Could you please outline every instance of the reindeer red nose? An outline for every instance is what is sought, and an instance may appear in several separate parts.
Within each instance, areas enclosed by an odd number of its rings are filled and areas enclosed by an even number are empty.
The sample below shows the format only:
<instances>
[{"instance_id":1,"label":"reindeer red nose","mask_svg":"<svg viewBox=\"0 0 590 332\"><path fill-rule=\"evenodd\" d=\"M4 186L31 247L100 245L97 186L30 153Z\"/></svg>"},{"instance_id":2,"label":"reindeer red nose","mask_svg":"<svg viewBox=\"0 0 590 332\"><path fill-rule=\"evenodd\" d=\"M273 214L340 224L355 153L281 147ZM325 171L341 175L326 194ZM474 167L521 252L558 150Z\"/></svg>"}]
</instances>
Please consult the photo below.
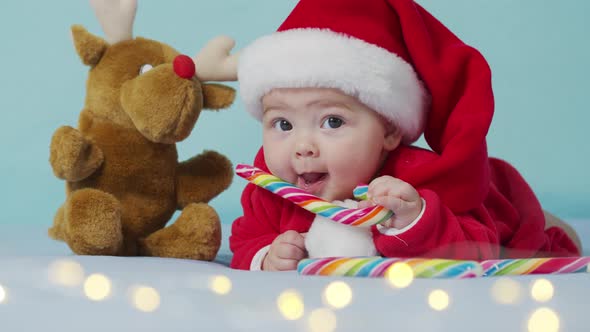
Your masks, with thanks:
<instances>
[{"instance_id":1,"label":"reindeer red nose","mask_svg":"<svg viewBox=\"0 0 590 332\"><path fill-rule=\"evenodd\" d=\"M183 55L177 55L173 61L173 67L175 72L179 77L189 79L194 76L196 71L194 62L189 56Z\"/></svg>"}]
</instances>

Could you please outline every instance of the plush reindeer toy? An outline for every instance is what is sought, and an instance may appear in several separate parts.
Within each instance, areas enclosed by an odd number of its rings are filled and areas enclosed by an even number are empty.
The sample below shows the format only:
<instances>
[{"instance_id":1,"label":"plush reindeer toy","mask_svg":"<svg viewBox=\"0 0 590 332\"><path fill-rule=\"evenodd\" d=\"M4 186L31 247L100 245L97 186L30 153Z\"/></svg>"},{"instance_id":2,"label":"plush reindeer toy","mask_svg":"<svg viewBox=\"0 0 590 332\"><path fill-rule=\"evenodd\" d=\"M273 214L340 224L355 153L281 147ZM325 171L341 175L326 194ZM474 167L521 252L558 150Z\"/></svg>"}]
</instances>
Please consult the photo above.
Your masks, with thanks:
<instances>
[{"instance_id":1,"label":"plush reindeer toy","mask_svg":"<svg viewBox=\"0 0 590 332\"><path fill-rule=\"evenodd\" d=\"M136 0L90 0L104 32L106 40L92 34L80 26L73 26L72 31L75 48L83 63L89 66L85 104L79 116L77 129L65 125L54 132L50 148L50 163L56 176L66 181L66 201L58 210L48 234L53 238L66 242L74 253L86 255L139 255L214 260L220 245L221 231L218 214L207 202L225 190L232 181L232 165L226 157L214 151L207 151L179 164L175 143L183 140L190 134L202 110L227 108L234 101L235 91L230 87L204 82L235 80L236 58L228 55L233 45L232 39L221 37L213 40L193 59L183 55L164 43L139 37L132 38L132 28L137 6ZM177 220L169 226L165 227L176 209L183 210Z\"/></svg>"}]
</instances>

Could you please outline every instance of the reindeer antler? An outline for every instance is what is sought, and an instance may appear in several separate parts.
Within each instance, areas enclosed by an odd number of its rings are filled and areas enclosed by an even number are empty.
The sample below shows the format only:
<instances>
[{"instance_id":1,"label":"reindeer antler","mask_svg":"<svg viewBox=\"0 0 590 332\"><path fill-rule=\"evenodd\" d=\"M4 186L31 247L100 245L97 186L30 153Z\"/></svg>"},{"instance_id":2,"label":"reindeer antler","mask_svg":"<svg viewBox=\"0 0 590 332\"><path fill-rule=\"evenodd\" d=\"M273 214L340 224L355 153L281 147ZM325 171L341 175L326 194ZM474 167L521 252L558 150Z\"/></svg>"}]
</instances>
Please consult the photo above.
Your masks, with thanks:
<instances>
[{"instance_id":1,"label":"reindeer antler","mask_svg":"<svg viewBox=\"0 0 590 332\"><path fill-rule=\"evenodd\" d=\"M232 38L225 36L218 36L207 43L203 48L193 59L196 65L196 76L202 81L237 81L237 72L238 52L230 55L230 52L236 43Z\"/></svg>"},{"instance_id":2,"label":"reindeer antler","mask_svg":"<svg viewBox=\"0 0 590 332\"><path fill-rule=\"evenodd\" d=\"M111 44L126 40L129 40L133 38L132 33L135 16L137 9L137 0L89 0L101 25L107 41Z\"/></svg>"}]
</instances>

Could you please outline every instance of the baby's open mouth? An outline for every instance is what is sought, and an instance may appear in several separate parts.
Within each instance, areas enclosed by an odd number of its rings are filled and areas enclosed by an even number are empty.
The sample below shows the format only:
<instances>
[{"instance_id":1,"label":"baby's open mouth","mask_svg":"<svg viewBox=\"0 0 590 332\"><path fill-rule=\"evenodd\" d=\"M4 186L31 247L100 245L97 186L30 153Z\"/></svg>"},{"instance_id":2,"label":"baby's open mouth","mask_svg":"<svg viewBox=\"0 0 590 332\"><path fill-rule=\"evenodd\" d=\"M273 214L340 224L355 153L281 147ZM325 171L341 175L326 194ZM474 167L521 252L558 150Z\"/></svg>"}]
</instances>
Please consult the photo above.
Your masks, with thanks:
<instances>
[{"instance_id":1,"label":"baby's open mouth","mask_svg":"<svg viewBox=\"0 0 590 332\"><path fill-rule=\"evenodd\" d=\"M328 174L329 173L312 172L308 173L298 174L297 186L298 186L309 191L313 191L317 189L316 187L327 178Z\"/></svg>"}]
</instances>

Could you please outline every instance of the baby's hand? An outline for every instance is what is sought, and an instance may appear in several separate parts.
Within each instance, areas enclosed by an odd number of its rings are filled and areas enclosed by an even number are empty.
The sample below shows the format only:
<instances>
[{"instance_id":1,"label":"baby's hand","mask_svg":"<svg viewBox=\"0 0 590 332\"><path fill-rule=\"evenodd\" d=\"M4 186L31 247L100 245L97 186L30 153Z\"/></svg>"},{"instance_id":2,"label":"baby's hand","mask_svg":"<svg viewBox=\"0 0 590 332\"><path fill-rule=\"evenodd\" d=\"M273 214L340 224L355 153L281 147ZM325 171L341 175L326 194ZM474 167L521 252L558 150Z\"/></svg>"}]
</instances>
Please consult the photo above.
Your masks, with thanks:
<instances>
[{"instance_id":1,"label":"baby's hand","mask_svg":"<svg viewBox=\"0 0 590 332\"><path fill-rule=\"evenodd\" d=\"M418 216L422 209L422 200L419 194L413 186L399 179L389 176L383 176L373 180L369 185L367 194L368 200L359 202L359 208L363 208L375 204L380 205L394 212L394 216L389 220L381 224L387 227L393 227L399 229L405 227L414 221Z\"/></svg>"},{"instance_id":2,"label":"baby's hand","mask_svg":"<svg viewBox=\"0 0 590 332\"><path fill-rule=\"evenodd\" d=\"M262 264L262 269L269 271L278 271L295 270L299 261L307 256L303 235L293 230L289 230L279 235L272 243L269 251L265 257Z\"/></svg>"}]
</instances>

